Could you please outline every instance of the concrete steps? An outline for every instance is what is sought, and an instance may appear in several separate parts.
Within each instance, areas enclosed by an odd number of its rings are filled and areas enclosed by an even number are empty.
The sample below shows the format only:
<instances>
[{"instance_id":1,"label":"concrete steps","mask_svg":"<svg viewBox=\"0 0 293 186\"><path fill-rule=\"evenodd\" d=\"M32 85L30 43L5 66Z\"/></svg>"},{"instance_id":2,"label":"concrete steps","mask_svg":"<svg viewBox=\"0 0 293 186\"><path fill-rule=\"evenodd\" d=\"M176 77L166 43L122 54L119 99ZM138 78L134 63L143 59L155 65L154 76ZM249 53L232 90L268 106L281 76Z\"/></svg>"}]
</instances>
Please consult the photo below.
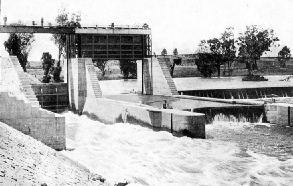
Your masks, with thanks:
<instances>
[{"instance_id":1,"label":"concrete steps","mask_svg":"<svg viewBox=\"0 0 293 186\"><path fill-rule=\"evenodd\" d=\"M96 98L100 98L102 97L102 93L99 83L97 76L97 72L95 71L94 66L91 61L92 60L90 60L86 62L86 68L89 74L90 78L90 79L94 93L94 94Z\"/></svg>"},{"instance_id":2,"label":"concrete steps","mask_svg":"<svg viewBox=\"0 0 293 186\"><path fill-rule=\"evenodd\" d=\"M39 103L37 98L30 84L30 81L26 74L23 71L22 67L20 65L19 61L16 56L10 56L9 60L11 65L15 69L17 74L22 88L25 93L26 98L28 99L31 104L35 106L39 106Z\"/></svg>"},{"instance_id":3,"label":"concrete steps","mask_svg":"<svg viewBox=\"0 0 293 186\"><path fill-rule=\"evenodd\" d=\"M179 95L178 91L177 90L176 86L173 80L173 79L170 74L169 68L166 63L165 59L163 59L159 58L158 60L164 75L169 87L172 94L173 95Z\"/></svg>"}]
</instances>

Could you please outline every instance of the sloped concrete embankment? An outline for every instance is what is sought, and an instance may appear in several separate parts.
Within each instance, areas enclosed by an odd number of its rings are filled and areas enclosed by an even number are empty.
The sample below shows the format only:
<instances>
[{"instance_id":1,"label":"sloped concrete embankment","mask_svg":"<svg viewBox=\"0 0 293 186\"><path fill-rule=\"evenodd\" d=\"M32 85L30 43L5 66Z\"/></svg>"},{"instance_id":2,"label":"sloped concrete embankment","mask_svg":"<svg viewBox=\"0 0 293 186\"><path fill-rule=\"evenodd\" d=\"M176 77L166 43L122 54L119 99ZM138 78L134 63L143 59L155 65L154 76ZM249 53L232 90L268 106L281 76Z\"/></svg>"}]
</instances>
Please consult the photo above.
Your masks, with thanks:
<instances>
[{"instance_id":1,"label":"sloped concrete embankment","mask_svg":"<svg viewBox=\"0 0 293 186\"><path fill-rule=\"evenodd\" d=\"M16 57L12 57L8 58L1 58L1 80L2 78L1 84L0 101L1 105L0 110L0 120L10 126L32 137L57 150L61 150L66 148L65 133L65 117L59 115L43 109L41 109L36 97L20 66Z\"/></svg>"},{"instance_id":2,"label":"sloped concrete embankment","mask_svg":"<svg viewBox=\"0 0 293 186\"><path fill-rule=\"evenodd\" d=\"M90 173L88 169L71 160L29 136L23 134L5 124L0 122L0 185L6 186L15 185L40 185L44 183L48 185L90 185L105 185L98 180L102 178L101 177Z\"/></svg>"}]
</instances>

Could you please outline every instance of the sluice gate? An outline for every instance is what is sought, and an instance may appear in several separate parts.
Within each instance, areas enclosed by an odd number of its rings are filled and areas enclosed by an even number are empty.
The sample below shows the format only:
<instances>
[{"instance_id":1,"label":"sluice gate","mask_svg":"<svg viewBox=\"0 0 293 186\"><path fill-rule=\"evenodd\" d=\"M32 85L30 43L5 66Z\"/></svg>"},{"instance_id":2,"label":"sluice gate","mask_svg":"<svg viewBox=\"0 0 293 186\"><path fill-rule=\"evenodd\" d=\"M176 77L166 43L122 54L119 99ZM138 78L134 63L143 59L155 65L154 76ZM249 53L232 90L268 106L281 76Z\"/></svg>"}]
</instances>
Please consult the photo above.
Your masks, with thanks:
<instances>
[{"instance_id":1,"label":"sluice gate","mask_svg":"<svg viewBox=\"0 0 293 186\"><path fill-rule=\"evenodd\" d=\"M56 113L60 113L68 109L69 105L68 89L67 84L68 83L54 83L50 84L32 84L32 87L39 102L40 106L44 109L49 110Z\"/></svg>"}]
</instances>

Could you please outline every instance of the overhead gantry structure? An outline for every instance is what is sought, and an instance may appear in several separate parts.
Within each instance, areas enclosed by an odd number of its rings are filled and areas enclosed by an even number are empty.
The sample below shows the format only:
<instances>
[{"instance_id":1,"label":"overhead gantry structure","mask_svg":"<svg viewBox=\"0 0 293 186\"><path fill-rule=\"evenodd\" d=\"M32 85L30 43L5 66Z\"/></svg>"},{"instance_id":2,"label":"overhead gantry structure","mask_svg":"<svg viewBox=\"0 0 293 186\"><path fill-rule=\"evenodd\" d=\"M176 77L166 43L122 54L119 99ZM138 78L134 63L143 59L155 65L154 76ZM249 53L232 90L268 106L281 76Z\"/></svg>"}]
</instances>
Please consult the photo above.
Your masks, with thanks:
<instances>
[{"instance_id":1,"label":"overhead gantry structure","mask_svg":"<svg viewBox=\"0 0 293 186\"><path fill-rule=\"evenodd\" d=\"M140 28L139 27L121 26L116 26L112 25L108 27L82 27L60 26L22 26L0 25L0 33L29 33L66 34L66 44L67 58L79 57L92 58L93 61L118 60L142 60L152 55L151 29L146 25Z\"/></svg>"},{"instance_id":2,"label":"overhead gantry structure","mask_svg":"<svg viewBox=\"0 0 293 186\"><path fill-rule=\"evenodd\" d=\"M94 63L110 60L126 60L133 61L140 60L144 61L145 58L152 58L152 47L151 30L146 23L142 27L132 26L115 26L112 22L112 25L108 26L83 27L77 26L33 26L11 25L0 25L0 33L21 33L56 34L66 34L66 51L67 65L68 63L68 59L73 58L91 58ZM144 88L142 84L142 93ZM143 74L143 67L142 72ZM143 76L142 81L143 83Z\"/></svg>"}]
</instances>

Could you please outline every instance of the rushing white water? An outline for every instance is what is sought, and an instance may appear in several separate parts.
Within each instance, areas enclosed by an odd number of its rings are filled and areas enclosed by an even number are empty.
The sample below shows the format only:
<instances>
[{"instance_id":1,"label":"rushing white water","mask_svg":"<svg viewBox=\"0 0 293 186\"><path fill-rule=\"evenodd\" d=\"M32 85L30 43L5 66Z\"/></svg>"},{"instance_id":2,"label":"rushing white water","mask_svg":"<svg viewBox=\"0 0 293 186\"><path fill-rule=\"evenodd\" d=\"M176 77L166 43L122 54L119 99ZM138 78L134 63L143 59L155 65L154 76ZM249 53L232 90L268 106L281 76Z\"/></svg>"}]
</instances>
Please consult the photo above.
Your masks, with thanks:
<instances>
[{"instance_id":1,"label":"rushing white water","mask_svg":"<svg viewBox=\"0 0 293 186\"><path fill-rule=\"evenodd\" d=\"M250 151L244 151L237 143L218 140L216 139L193 139L186 137L175 137L167 132L155 132L150 129L134 125L122 123L118 123L113 125L106 125L102 123L88 119L86 116L78 116L71 113L66 113L67 127L68 145L75 149L71 151L63 151L64 154L84 165L92 171L102 175L112 184L124 181L129 181L131 185L198 185L292 185L293 181L293 159L289 159L282 161L275 157L271 157ZM215 130L211 124L206 130ZM231 124L231 128L237 126Z\"/></svg>"}]
</instances>

